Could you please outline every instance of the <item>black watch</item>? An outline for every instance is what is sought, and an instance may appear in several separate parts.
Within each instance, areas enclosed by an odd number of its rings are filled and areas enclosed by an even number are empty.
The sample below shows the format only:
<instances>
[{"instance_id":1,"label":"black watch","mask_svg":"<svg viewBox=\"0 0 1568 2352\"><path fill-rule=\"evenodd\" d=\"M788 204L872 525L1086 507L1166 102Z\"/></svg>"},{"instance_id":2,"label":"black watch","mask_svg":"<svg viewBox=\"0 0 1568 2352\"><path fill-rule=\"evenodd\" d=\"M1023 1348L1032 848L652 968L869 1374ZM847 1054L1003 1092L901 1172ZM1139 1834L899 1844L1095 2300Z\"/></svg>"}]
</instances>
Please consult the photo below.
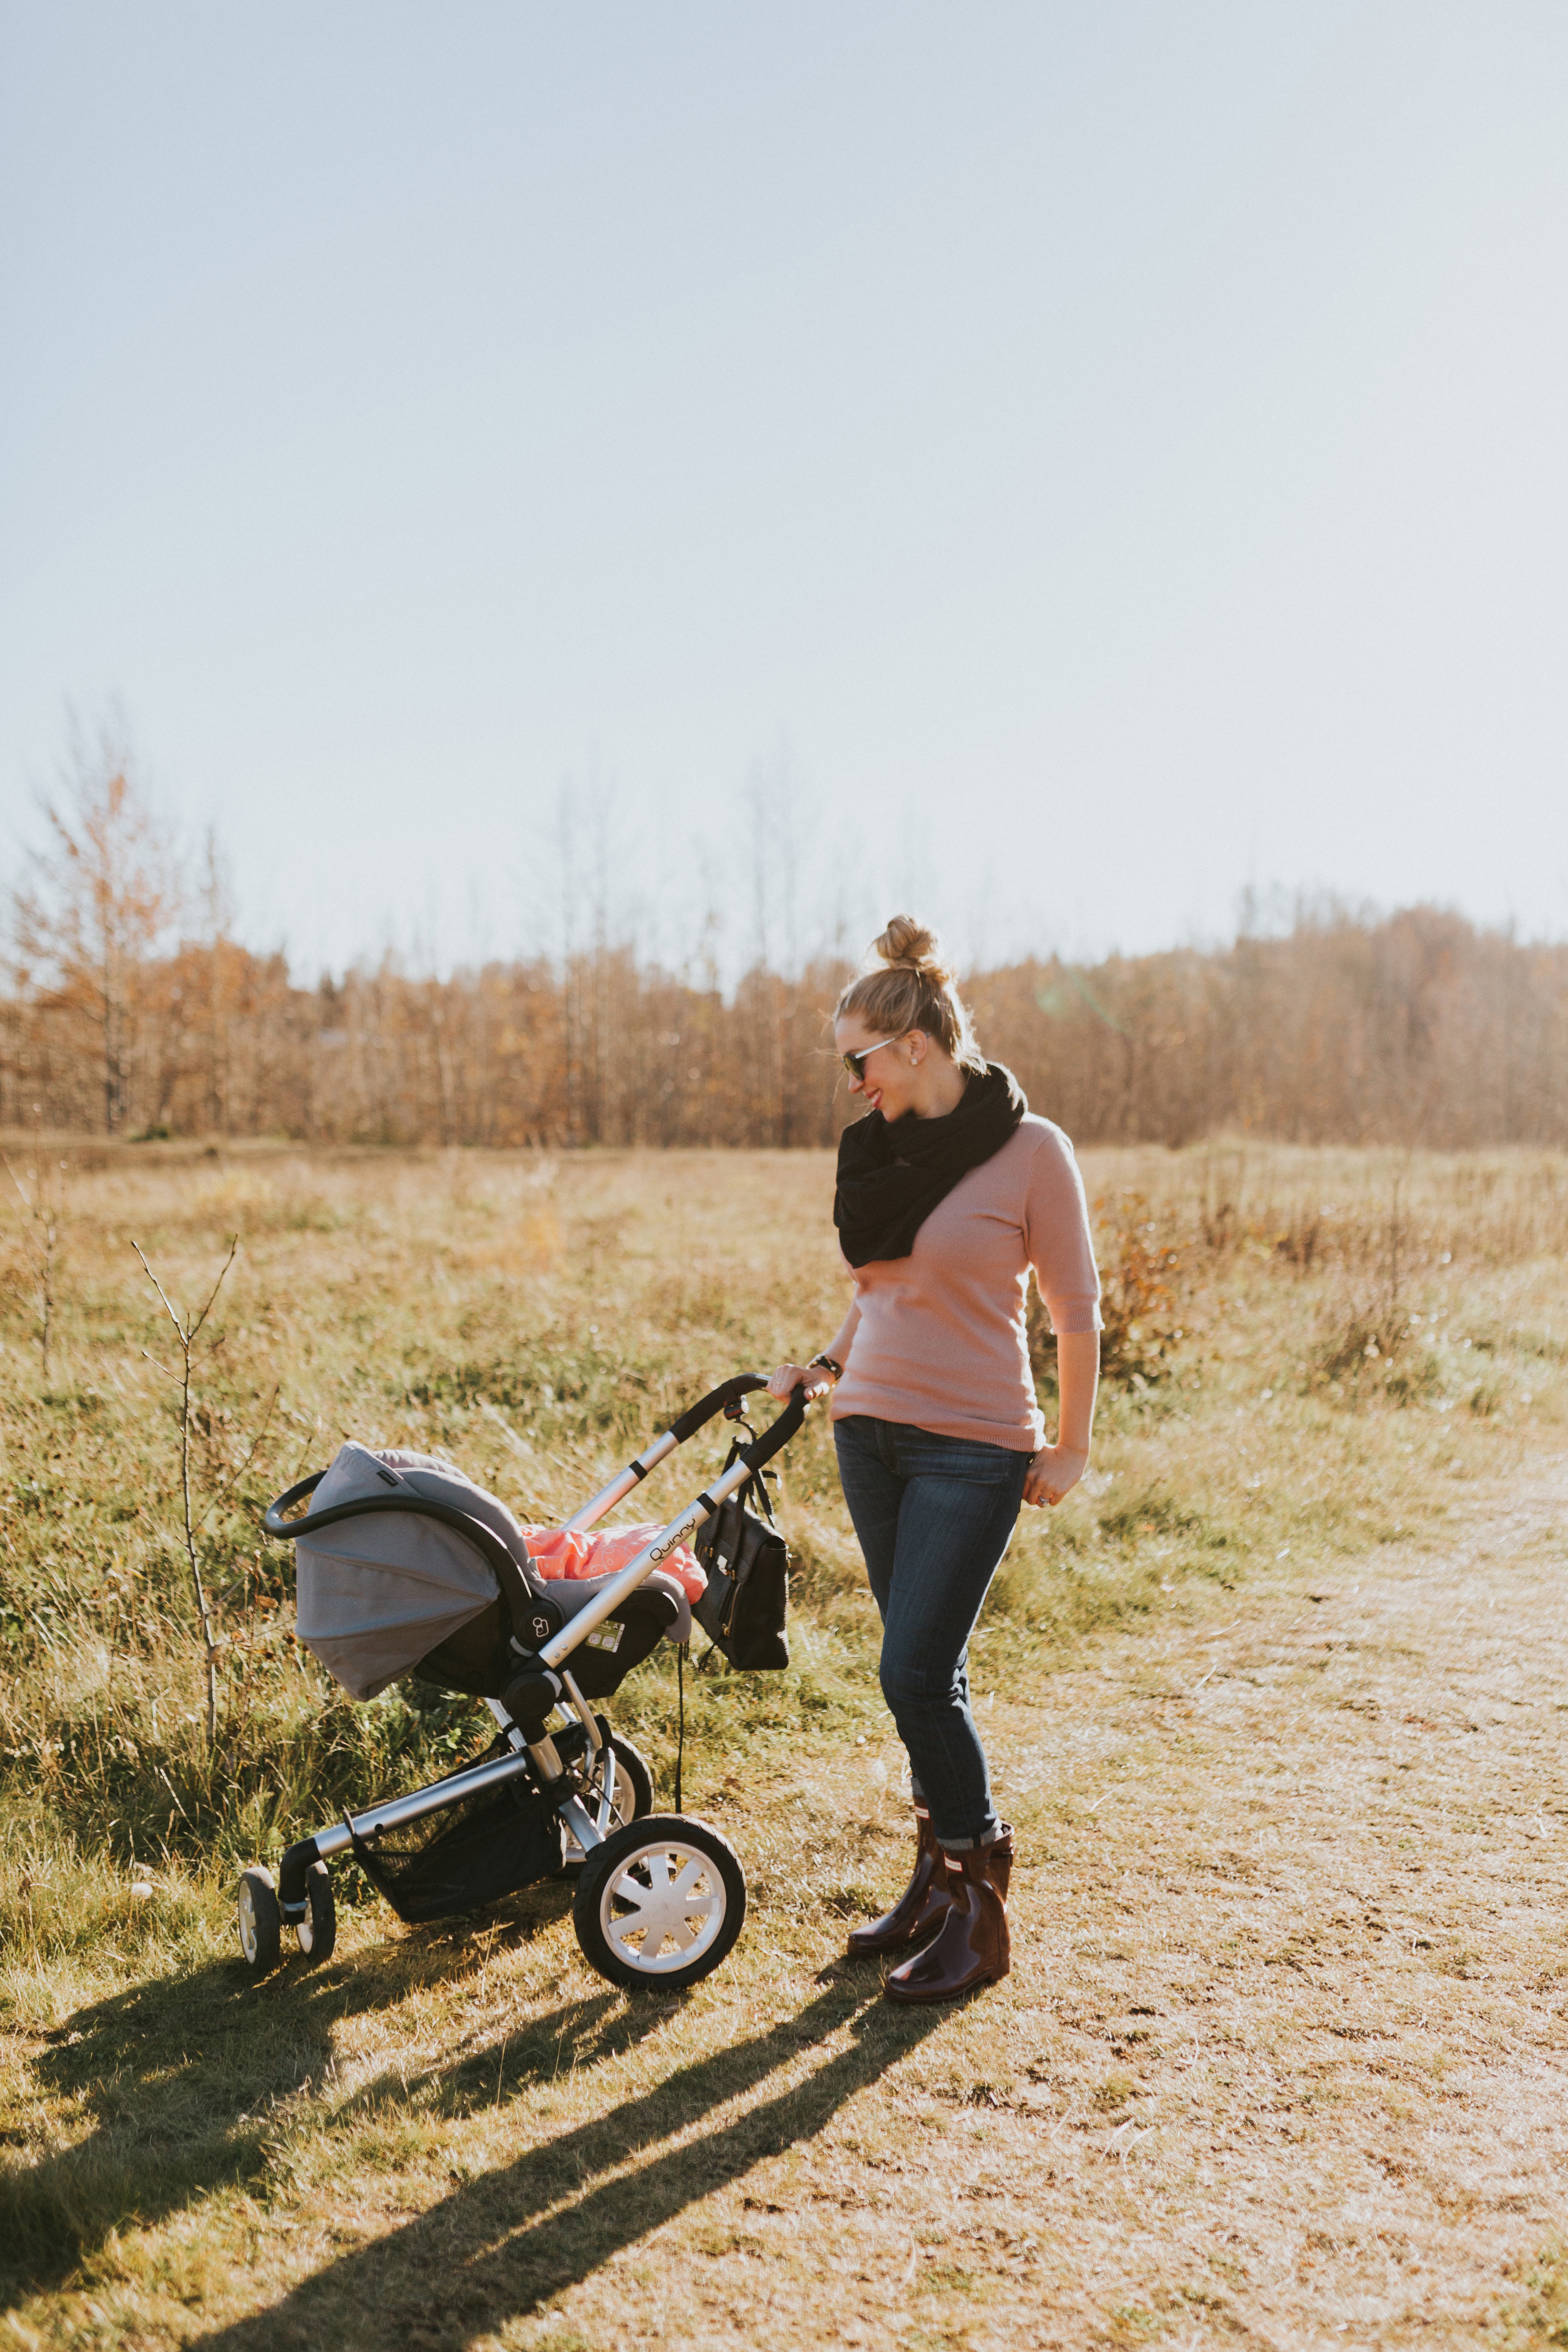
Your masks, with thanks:
<instances>
[{"instance_id":1,"label":"black watch","mask_svg":"<svg viewBox=\"0 0 1568 2352\"><path fill-rule=\"evenodd\" d=\"M807 1369L823 1368L829 1371L836 1381L843 1377L843 1366L825 1353L818 1353L810 1360Z\"/></svg>"}]
</instances>

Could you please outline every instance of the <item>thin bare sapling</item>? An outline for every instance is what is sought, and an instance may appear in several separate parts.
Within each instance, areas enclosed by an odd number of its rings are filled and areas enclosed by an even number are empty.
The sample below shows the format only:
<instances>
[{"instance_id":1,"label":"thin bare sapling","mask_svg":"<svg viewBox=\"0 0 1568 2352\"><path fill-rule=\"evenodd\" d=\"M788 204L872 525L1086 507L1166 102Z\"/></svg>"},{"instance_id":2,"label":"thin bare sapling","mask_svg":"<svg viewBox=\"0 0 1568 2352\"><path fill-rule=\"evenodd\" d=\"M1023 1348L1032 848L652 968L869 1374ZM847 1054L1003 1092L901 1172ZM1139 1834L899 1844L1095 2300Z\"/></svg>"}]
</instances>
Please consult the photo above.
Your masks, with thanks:
<instances>
[{"instance_id":1,"label":"thin bare sapling","mask_svg":"<svg viewBox=\"0 0 1568 2352\"><path fill-rule=\"evenodd\" d=\"M194 1507L192 1486L192 1444L195 1406L193 1385L196 1340L207 1322L238 1248L236 1234L204 1306L196 1315L181 1317L136 1241L131 1243L177 1338L180 1367L174 1370L145 1349L142 1354L177 1386L179 1391L180 1478L183 1539L204 1648L208 1748L216 1747L217 1720L217 1664L222 1643L217 1633L198 1554L197 1537L220 1493L198 1517ZM259 1429L239 1467L244 1468L260 1442Z\"/></svg>"}]
</instances>

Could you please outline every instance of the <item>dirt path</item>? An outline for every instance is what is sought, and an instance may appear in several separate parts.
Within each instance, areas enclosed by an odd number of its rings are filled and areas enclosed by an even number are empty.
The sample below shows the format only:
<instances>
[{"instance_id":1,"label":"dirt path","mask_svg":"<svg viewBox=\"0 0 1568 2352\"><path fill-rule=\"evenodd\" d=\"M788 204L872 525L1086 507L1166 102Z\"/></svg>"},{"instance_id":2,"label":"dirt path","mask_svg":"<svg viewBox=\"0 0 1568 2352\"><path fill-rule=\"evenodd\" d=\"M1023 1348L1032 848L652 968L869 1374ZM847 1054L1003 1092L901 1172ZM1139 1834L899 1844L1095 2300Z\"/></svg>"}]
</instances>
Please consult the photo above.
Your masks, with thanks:
<instances>
[{"instance_id":1,"label":"dirt path","mask_svg":"<svg viewBox=\"0 0 1568 2352\"><path fill-rule=\"evenodd\" d=\"M1385 1548L1348 1575L1279 1571L1273 1590L1238 1594L1225 1617L1098 1646L1089 1670L1054 1677L1037 1709L992 1708L1000 1780L1036 1790L1017 1810L1053 1857L1025 1873L1016 1908L1018 1956L990 2090L971 2085L972 2118L942 2132L953 2174L948 2202L915 2155L900 2196L912 2252L909 2301L865 2319L864 2340L988 2343L1568 2344L1568 1618L1563 1610L1568 1465L1557 1463L1497 1496L1441 1549Z\"/></svg>"},{"instance_id":2,"label":"dirt path","mask_svg":"<svg viewBox=\"0 0 1568 2352\"><path fill-rule=\"evenodd\" d=\"M1356 1571L1319 1578L1289 1563L1213 1614L1096 1645L1086 1670L1053 1676L1033 1707L992 1701L988 1731L1022 1829L1015 1976L847 2106L811 2144L710 2200L706 2262L684 2264L658 2335L613 2339L731 2345L771 2329L788 2341L932 2346L1553 2344L1568 2343L1568 1620L1563 1608L1568 1463L1485 1499L1442 1547L1383 1549ZM590 2293L578 2323L595 2347L607 2306Z\"/></svg>"}]
</instances>

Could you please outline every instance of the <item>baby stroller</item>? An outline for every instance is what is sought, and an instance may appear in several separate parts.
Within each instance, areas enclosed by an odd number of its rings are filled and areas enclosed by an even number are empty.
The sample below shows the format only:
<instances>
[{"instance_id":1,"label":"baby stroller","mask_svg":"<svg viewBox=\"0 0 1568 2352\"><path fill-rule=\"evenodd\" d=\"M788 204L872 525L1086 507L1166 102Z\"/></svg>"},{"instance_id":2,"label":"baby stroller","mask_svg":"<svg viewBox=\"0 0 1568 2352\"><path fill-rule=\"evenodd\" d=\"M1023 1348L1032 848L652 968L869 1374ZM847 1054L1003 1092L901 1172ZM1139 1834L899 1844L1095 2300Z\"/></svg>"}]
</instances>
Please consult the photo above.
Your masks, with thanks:
<instances>
[{"instance_id":1,"label":"baby stroller","mask_svg":"<svg viewBox=\"0 0 1568 2352\"><path fill-rule=\"evenodd\" d=\"M499 1730L483 1758L416 1792L371 1806L289 1846L277 1874L255 1865L241 1876L237 1906L240 1949L258 1975L278 1965L286 1924L308 1963L328 1958L336 1939L330 1859L349 1851L404 1921L416 1925L484 1906L544 1877L576 1869L574 1927L586 1960L619 1986L682 1990L712 1971L733 1947L745 1916L744 1874L731 1844L711 1826L680 1813L654 1813L651 1776L638 1752L594 1709L665 1638L688 1639L691 1624L685 1590L659 1566L719 1513L795 1434L805 1414L799 1389L762 1435L733 1448L727 1468L617 1573L573 1582L541 1578L505 1507L426 1457L382 1454L348 1444L330 1466L281 1494L263 1517L268 1534L296 1544L300 1638L356 1698L371 1697L405 1672L486 1700ZM740 1421L743 1398L766 1383L742 1373L704 1395L565 1523L567 1531L587 1529L717 1413ZM286 1517L321 1491L316 1507Z\"/></svg>"}]
</instances>

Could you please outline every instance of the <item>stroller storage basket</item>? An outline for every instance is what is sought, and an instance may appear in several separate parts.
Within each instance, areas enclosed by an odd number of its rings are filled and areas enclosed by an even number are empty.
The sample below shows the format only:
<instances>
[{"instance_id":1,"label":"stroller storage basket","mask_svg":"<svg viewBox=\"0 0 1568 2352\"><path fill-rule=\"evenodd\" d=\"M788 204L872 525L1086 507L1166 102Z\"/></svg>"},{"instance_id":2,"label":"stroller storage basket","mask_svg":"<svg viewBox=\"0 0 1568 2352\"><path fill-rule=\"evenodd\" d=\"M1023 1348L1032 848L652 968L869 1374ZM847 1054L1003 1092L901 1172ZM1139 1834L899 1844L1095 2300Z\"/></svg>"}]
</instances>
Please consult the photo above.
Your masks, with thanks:
<instances>
[{"instance_id":1,"label":"stroller storage basket","mask_svg":"<svg viewBox=\"0 0 1568 2352\"><path fill-rule=\"evenodd\" d=\"M419 1819L384 1831L353 1834L353 1851L364 1872L405 1925L425 1924L489 1906L559 1870L562 1859L561 1824L550 1802L517 1780L481 1791ZM504 1752L504 1742L497 1742L492 1753Z\"/></svg>"}]
</instances>

